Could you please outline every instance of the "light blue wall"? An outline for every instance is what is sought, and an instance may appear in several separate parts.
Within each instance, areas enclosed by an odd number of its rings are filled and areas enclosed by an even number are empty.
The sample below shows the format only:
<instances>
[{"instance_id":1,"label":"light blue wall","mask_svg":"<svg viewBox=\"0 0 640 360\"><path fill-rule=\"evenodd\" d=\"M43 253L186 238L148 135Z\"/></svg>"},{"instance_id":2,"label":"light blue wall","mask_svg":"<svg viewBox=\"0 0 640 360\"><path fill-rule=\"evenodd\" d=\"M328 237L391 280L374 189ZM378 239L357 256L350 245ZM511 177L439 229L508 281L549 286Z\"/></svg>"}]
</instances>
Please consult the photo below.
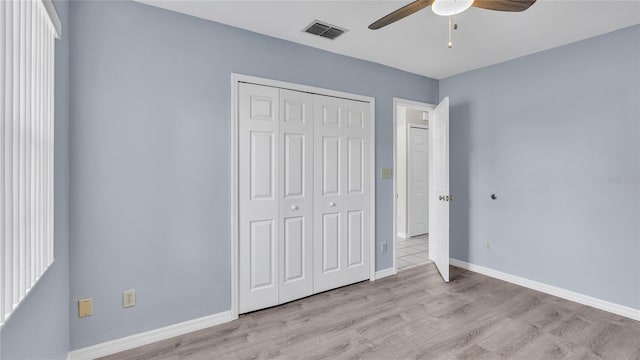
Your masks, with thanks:
<instances>
[{"instance_id":1,"label":"light blue wall","mask_svg":"<svg viewBox=\"0 0 640 360\"><path fill-rule=\"evenodd\" d=\"M440 97L451 96L451 185L457 200L452 204L451 228L451 256L455 258L628 306L640 308L640 25L445 79L440 81ZM486 241L493 244L490 252L485 249ZM492 193L497 193L498 200L489 200Z\"/></svg>"},{"instance_id":2,"label":"light blue wall","mask_svg":"<svg viewBox=\"0 0 640 360\"><path fill-rule=\"evenodd\" d=\"M67 17L67 3L55 3L64 25L64 37L56 44L56 262L0 332L1 359L63 359L69 347L77 348L229 309L229 73L236 72L367 95L376 96L376 169L392 166L392 97L401 97L434 103L438 100L438 81L132 2L111 2L72 2ZM551 284L640 309L640 109L639 26L453 77L440 82L440 96L451 96L452 192L458 196L452 207L452 257ZM392 239L391 181L377 180L377 241ZM74 301L89 296L95 299L95 316L78 320ZM121 290L136 288L139 305L125 310L121 308ZM378 270L391 266L392 254L377 253ZM487 240L492 241L492 252L483 249ZM71 262L71 299L69 295L69 258ZM69 198L72 224L67 227ZM498 193L499 200L489 201L489 194ZM68 113L69 89L74 100Z\"/></svg>"},{"instance_id":3,"label":"light blue wall","mask_svg":"<svg viewBox=\"0 0 640 360\"><path fill-rule=\"evenodd\" d=\"M64 1L55 1L55 6L63 25L62 32L62 39L56 41L55 78L56 85L55 114L55 218L55 247L54 252L55 260L53 264L30 292L0 332L0 360L21 359L66 359L69 343L69 267L68 214L69 156L69 46L68 3Z\"/></svg>"},{"instance_id":4,"label":"light blue wall","mask_svg":"<svg viewBox=\"0 0 640 360\"><path fill-rule=\"evenodd\" d=\"M101 2L73 2L71 6L72 46L71 221L71 307L78 298L93 297L95 315L82 319L71 315L71 348L75 349L151 329L227 310L230 306L230 216L229 212L230 184L230 73L235 72L376 97L376 169L392 166L392 97L401 97L434 103L438 97L438 81L371 63L128 1ZM392 181L378 179L376 189L376 240L392 242ZM131 288L137 291L137 306L127 309L121 307L121 291ZM391 267L393 254L376 252L377 269Z\"/></svg>"}]
</instances>

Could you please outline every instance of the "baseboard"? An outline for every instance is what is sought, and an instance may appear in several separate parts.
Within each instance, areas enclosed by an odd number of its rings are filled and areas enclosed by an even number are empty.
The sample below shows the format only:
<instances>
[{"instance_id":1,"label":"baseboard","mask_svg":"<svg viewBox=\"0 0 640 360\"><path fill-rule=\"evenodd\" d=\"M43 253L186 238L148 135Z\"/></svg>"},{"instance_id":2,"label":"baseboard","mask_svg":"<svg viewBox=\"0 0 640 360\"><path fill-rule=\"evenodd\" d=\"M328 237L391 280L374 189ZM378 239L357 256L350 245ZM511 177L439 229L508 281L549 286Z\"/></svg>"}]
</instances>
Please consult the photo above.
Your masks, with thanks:
<instances>
[{"instance_id":1,"label":"baseboard","mask_svg":"<svg viewBox=\"0 0 640 360\"><path fill-rule=\"evenodd\" d=\"M172 325L110 341L80 349L72 351L68 354L67 360L88 360L113 354L170 338L235 320L230 311L219 313Z\"/></svg>"},{"instance_id":2,"label":"baseboard","mask_svg":"<svg viewBox=\"0 0 640 360\"><path fill-rule=\"evenodd\" d=\"M390 276L397 274L397 272L392 266L391 268L383 269L385 270L376 271L375 276L375 280L377 280Z\"/></svg>"},{"instance_id":3,"label":"baseboard","mask_svg":"<svg viewBox=\"0 0 640 360\"><path fill-rule=\"evenodd\" d=\"M477 265L451 258L450 263L451 265L494 278L555 296L605 311L636 320L640 321L640 309L633 308L617 304L572 291L565 289L524 278Z\"/></svg>"},{"instance_id":4,"label":"baseboard","mask_svg":"<svg viewBox=\"0 0 640 360\"><path fill-rule=\"evenodd\" d=\"M402 233L398 232L397 235L400 238L405 239L409 238L408 234L404 233Z\"/></svg>"}]
</instances>

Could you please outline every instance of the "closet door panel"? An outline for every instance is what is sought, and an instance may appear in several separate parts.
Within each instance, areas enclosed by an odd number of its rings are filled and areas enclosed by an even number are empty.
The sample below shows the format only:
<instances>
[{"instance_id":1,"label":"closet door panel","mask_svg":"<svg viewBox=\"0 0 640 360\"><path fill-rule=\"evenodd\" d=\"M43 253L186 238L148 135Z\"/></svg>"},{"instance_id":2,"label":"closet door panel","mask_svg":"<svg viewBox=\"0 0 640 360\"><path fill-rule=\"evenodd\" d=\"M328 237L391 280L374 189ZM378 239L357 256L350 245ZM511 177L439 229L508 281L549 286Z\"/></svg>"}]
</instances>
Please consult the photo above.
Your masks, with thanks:
<instances>
[{"instance_id":1,"label":"closet door panel","mask_svg":"<svg viewBox=\"0 0 640 360\"><path fill-rule=\"evenodd\" d=\"M345 176L343 196L343 208L347 218L347 224L346 239L348 251L344 279L351 283L368 279L370 275L370 268L369 263L370 259L370 199L370 181L369 177L370 171L370 139L371 123L368 103L350 100L344 100L344 112L346 120L346 126L344 130L344 136L347 147L346 161L349 169Z\"/></svg>"},{"instance_id":2,"label":"closet door panel","mask_svg":"<svg viewBox=\"0 0 640 360\"><path fill-rule=\"evenodd\" d=\"M340 269L341 261L340 257L341 251L341 232L340 215L339 211L334 213L330 212L322 215L321 234L321 274L327 274L341 270Z\"/></svg>"},{"instance_id":3,"label":"closet door panel","mask_svg":"<svg viewBox=\"0 0 640 360\"><path fill-rule=\"evenodd\" d=\"M280 89L280 133L279 156L282 165L279 171L282 179L280 186L280 217L279 221L281 238L279 244L279 302L282 303L307 296L312 294L313 288L313 105L313 95L306 93Z\"/></svg>"},{"instance_id":4,"label":"closet door panel","mask_svg":"<svg viewBox=\"0 0 640 360\"><path fill-rule=\"evenodd\" d=\"M242 313L278 304L278 247L280 231L278 227L278 170L279 116L279 89L249 84L241 84L239 88L239 260L239 312Z\"/></svg>"},{"instance_id":5,"label":"closet door panel","mask_svg":"<svg viewBox=\"0 0 640 360\"><path fill-rule=\"evenodd\" d=\"M322 136L321 153L321 173L322 175L320 180L322 183L322 196L329 198L333 196L338 197L341 195L340 189L341 161L341 136Z\"/></svg>"},{"instance_id":6,"label":"closet door panel","mask_svg":"<svg viewBox=\"0 0 640 360\"><path fill-rule=\"evenodd\" d=\"M370 153L369 148L370 120L368 103L315 95L314 106L314 137L316 142L314 159L316 185L314 201L315 215L314 268L314 292L319 292L364 280L369 279L369 220L369 169Z\"/></svg>"},{"instance_id":7,"label":"closet door panel","mask_svg":"<svg viewBox=\"0 0 640 360\"><path fill-rule=\"evenodd\" d=\"M347 240L348 244L347 265L348 269L362 265L366 255L364 252L364 216L363 211L359 210L347 211Z\"/></svg>"},{"instance_id":8,"label":"closet door panel","mask_svg":"<svg viewBox=\"0 0 640 360\"><path fill-rule=\"evenodd\" d=\"M314 292L316 293L341 286L342 280L342 270L344 269L347 250L345 239L346 231L342 200L347 165L345 161L344 124L343 103L342 99L318 95L314 95L314 137L315 141L314 158L315 177L314 192Z\"/></svg>"}]
</instances>

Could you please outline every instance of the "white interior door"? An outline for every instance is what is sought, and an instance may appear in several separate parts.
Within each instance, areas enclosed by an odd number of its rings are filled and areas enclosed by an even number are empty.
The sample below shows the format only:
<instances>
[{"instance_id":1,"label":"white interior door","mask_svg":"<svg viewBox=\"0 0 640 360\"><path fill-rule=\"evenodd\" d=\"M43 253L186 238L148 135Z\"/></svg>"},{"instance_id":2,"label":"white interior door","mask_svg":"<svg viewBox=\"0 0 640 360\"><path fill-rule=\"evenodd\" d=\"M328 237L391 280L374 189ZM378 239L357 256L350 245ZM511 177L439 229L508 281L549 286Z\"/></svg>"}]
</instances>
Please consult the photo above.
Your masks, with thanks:
<instances>
[{"instance_id":1,"label":"white interior door","mask_svg":"<svg viewBox=\"0 0 640 360\"><path fill-rule=\"evenodd\" d=\"M279 224L278 218L279 200L277 194L279 177L278 170L279 118L279 89L243 83L239 87L239 227L239 312L242 313L278 304L278 252Z\"/></svg>"},{"instance_id":2,"label":"white interior door","mask_svg":"<svg viewBox=\"0 0 640 360\"><path fill-rule=\"evenodd\" d=\"M409 140L408 159L408 180L409 236L415 236L428 233L428 208L429 200L428 196L429 192L428 169L429 162L428 155L428 131L426 128L410 126L408 133Z\"/></svg>"},{"instance_id":3,"label":"white interior door","mask_svg":"<svg viewBox=\"0 0 640 360\"><path fill-rule=\"evenodd\" d=\"M429 129L430 136L429 181L429 225L430 229L429 238L429 257L434 261L444 280L449 282L449 202L450 198L449 189L449 100L447 96L434 110Z\"/></svg>"},{"instance_id":4,"label":"white interior door","mask_svg":"<svg viewBox=\"0 0 640 360\"><path fill-rule=\"evenodd\" d=\"M282 181L280 183L280 204L279 221L280 225L279 258L279 302L283 303L313 294L313 130L313 95L306 93L281 89L280 94L280 152L281 166L279 170Z\"/></svg>"},{"instance_id":5,"label":"white interior door","mask_svg":"<svg viewBox=\"0 0 640 360\"><path fill-rule=\"evenodd\" d=\"M356 282L369 278L369 167L369 139L370 125L369 104L324 96L314 95L314 166L315 170L314 199L314 293L319 292Z\"/></svg>"}]
</instances>

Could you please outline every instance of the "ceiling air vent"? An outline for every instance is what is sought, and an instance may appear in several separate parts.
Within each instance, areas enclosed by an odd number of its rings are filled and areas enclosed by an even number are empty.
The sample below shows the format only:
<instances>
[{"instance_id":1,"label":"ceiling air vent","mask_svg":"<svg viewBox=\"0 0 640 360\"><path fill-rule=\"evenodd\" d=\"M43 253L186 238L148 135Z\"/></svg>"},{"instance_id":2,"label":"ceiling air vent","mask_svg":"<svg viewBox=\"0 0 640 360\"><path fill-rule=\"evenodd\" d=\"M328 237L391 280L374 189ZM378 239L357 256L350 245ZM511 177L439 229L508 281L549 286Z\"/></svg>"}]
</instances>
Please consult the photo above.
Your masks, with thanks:
<instances>
[{"instance_id":1,"label":"ceiling air vent","mask_svg":"<svg viewBox=\"0 0 640 360\"><path fill-rule=\"evenodd\" d=\"M348 30L326 23L316 20L302 30L304 32L319 36L333 40L344 33Z\"/></svg>"}]
</instances>

